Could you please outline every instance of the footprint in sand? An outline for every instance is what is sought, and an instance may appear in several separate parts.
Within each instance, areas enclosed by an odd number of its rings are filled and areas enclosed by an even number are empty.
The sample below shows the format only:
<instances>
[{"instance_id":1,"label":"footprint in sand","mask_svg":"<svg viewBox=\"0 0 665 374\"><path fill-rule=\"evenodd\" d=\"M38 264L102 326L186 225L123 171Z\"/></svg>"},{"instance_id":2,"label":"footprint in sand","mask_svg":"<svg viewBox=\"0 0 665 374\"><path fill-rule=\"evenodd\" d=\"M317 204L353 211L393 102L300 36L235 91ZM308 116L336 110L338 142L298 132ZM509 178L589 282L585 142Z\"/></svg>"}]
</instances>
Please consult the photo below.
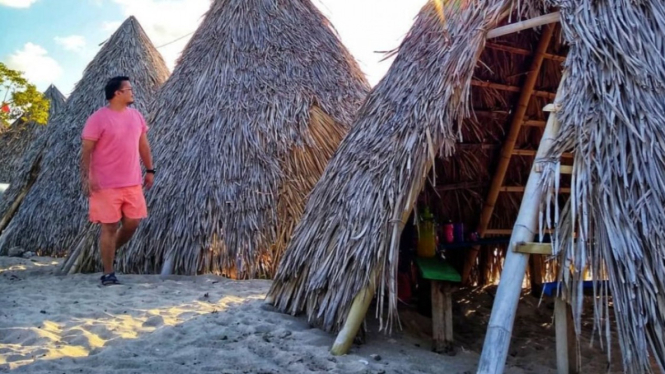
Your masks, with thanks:
<instances>
[{"instance_id":1,"label":"footprint in sand","mask_svg":"<svg viewBox=\"0 0 665 374\"><path fill-rule=\"evenodd\" d=\"M157 328L163 326L164 324L164 320L162 316L153 316L146 320L142 325L143 328L150 327Z\"/></svg>"}]
</instances>

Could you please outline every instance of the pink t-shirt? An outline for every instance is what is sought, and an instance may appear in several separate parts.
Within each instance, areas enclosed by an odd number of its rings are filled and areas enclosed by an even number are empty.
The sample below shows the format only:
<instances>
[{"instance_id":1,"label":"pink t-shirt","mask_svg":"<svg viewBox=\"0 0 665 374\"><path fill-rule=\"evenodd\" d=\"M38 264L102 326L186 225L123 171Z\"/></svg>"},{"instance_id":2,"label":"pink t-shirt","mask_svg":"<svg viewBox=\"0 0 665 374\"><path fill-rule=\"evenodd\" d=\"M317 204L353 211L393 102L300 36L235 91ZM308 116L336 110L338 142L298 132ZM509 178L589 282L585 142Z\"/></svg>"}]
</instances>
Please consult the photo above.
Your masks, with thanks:
<instances>
[{"instance_id":1,"label":"pink t-shirt","mask_svg":"<svg viewBox=\"0 0 665 374\"><path fill-rule=\"evenodd\" d=\"M143 117L140 112L132 108L127 108L122 112L117 112L107 107L102 107L90 116L85 125L82 134L82 139L96 141L92 154L90 169L91 177L95 179L101 189L128 187L142 184L142 176L140 164L139 145L139 140L142 134L146 132L148 128Z\"/></svg>"}]
</instances>

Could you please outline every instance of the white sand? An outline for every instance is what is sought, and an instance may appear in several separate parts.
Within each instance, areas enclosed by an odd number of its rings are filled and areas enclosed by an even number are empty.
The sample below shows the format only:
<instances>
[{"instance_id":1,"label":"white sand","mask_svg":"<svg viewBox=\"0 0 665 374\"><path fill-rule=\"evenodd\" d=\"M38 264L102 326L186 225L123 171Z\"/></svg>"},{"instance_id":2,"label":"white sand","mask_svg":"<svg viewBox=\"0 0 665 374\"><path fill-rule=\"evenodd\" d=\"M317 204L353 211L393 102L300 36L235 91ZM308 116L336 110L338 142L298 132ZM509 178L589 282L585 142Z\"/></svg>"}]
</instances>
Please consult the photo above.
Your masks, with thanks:
<instances>
[{"instance_id":1,"label":"white sand","mask_svg":"<svg viewBox=\"0 0 665 374\"><path fill-rule=\"evenodd\" d=\"M371 322L366 344L354 347L349 355L334 358L328 351L335 337L311 326L303 319L277 313L262 302L270 281L235 281L213 276L160 278L152 275L118 275L123 285L103 287L99 285L99 274L63 276L52 275L60 261L45 257L28 259L0 257L0 372L27 373L317 373L475 373L484 334L483 318L475 318L474 314L488 305L478 306L462 301L456 309L455 333L460 345L456 356L438 355L430 352L428 339L429 319L409 311L402 316L410 329L388 336L376 332L375 323ZM536 326L532 336L523 332L524 338L516 339L514 356L509 357L506 373L554 373L553 331L551 326ZM585 373L604 372L604 353L591 349L590 363L585 365ZM378 361L372 358L373 353L382 356Z\"/></svg>"}]
</instances>

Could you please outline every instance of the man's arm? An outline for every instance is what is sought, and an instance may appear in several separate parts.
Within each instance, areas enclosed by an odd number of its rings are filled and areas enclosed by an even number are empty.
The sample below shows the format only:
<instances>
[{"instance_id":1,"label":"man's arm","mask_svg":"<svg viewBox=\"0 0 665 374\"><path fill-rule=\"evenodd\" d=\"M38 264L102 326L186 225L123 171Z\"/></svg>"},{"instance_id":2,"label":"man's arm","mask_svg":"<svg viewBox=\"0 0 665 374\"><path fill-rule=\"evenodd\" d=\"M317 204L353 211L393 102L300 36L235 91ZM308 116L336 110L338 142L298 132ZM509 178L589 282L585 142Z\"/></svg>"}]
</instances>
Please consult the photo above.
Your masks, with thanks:
<instances>
[{"instance_id":1,"label":"man's arm","mask_svg":"<svg viewBox=\"0 0 665 374\"><path fill-rule=\"evenodd\" d=\"M83 192L87 197L90 193L94 183L91 183L89 174L91 157L93 151L96 143L95 141L83 139L82 141L81 164L81 179L83 186Z\"/></svg>"},{"instance_id":2,"label":"man's arm","mask_svg":"<svg viewBox=\"0 0 665 374\"><path fill-rule=\"evenodd\" d=\"M139 151L142 162L146 169L149 170L153 169L152 157L149 143L146 132L143 132L139 140ZM151 188L154 181L154 175L150 173L146 173L144 184L147 189Z\"/></svg>"}]
</instances>

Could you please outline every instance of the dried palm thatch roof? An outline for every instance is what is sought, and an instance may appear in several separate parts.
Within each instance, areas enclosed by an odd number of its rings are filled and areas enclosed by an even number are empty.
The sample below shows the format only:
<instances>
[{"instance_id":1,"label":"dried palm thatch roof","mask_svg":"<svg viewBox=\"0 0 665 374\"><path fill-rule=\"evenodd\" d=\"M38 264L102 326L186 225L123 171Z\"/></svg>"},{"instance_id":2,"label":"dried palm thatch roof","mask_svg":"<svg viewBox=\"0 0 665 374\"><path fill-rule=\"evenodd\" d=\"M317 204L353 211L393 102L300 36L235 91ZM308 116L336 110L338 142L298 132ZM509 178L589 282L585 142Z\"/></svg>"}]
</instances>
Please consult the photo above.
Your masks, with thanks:
<instances>
[{"instance_id":1,"label":"dried palm thatch roof","mask_svg":"<svg viewBox=\"0 0 665 374\"><path fill-rule=\"evenodd\" d=\"M378 296L377 312L383 317L383 307L388 304L388 326L396 315L396 278L400 234L437 156L450 157L464 130L463 119L470 117L472 78L485 43L486 33L511 12L512 1L445 2L433 0L427 3L418 16L414 25L398 49L396 58L385 78L375 87L360 110L352 129L329 164L313 191L280 266L268 298L278 309L292 314L306 312L310 321L329 331L338 330L345 321L353 299L361 290L376 284ZM525 7L521 11L535 12L542 9Z\"/></svg>"},{"instance_id":2,"label":"dried palm thatch roof","mask_svg":"<svg viewBox=\"0 0 665 374\"><path fill-rule=\"evenodd\" d=\"M597 330L606 332L609 341L609 293L611 297L616 318L625 371L635 373L650 372L649 349L653 353L661 371L665 371L665 239L665 106L665 49L661 38L665 31L665 4L659 1L603 2L582 0L574 2L555 1L561 9L564 37L571 46L566 65L569 78L565 81L557 115L561 129L550 155L555 160L565 152L575 152L571 199L560 209L556 206L554 217L547 215L548 223L556 228L554 251L562 264L559 276L565 283L561 294L572 303L578 333L582 303L581 280L585 269L591 269L594 280L609 279L609 289L601 284L595 287ZM547 171L543 176L544 185L549 191L559 183L558 162L543 160Z\"/></svg>"},{"instance_id":3,"label":"dried palm thatch roof","mask_svg":"<svg viewBox=\"0 0 665 374\"><path fill-rule=\"evenodd\" d=\"M53 127L48 124L53 123L56 115L64 111L66 100L64 96L54 85L50 85L44 94L49 101L49 117L47 125L41 125L34 123L25 123L20 120L16 122L9 128L0 134L0 182L6 182L11 185L0 197L0 233L2 231L20 205L25 195L34 182L38 173L42 155L48 135L53 132Z\"/></svg>"},{"instance_id":4,"label":"dried palm thatch roof","mask_svg":"<svg viewBox=\"0 0 665 374\"><path fill-rule=\"evenodd\" d=\"M55 128L49 136L42 161L40 174L18 211L0 237L0 254L14 246L19 246L46 255L61 255L72 245L76 236L87 221L87 204L81 193L79 168L80 158L80 134L87 119L93 112L106 104L103 88L109 78L119 75L129 76L133 83L135 107L144 114L155 92L168 77L169 72L163 59L134 17L129 17L106 42L84 72L83 76L68 99L66 110L49 125Z\"/></svg>"},{"instance_id":5,"label":"dried palm thatch roof","mask_svg":"<svg viewBox=\"0 0 665 374\"><path fill-rule=\"evenodd\" d=\"M348 129L354 114L370 87L355 61L337 37L329 23L309 0L268 1L260 0L217 0L212 4L201 25L183 52L174 72L157 97L152 115L155 125L153 151L158 172L154 186L147 195L150 217L140 226L128 248L120 254L118 265L123 272L158 273L166 258L172 255L175 273L187 274L214 272L237 278L270 277L302 211L305 199ZM99 262L87 260L94 254L89 249L80 261L79 270L88 271L95 269Z\"/></svg>"}]
</instances>

